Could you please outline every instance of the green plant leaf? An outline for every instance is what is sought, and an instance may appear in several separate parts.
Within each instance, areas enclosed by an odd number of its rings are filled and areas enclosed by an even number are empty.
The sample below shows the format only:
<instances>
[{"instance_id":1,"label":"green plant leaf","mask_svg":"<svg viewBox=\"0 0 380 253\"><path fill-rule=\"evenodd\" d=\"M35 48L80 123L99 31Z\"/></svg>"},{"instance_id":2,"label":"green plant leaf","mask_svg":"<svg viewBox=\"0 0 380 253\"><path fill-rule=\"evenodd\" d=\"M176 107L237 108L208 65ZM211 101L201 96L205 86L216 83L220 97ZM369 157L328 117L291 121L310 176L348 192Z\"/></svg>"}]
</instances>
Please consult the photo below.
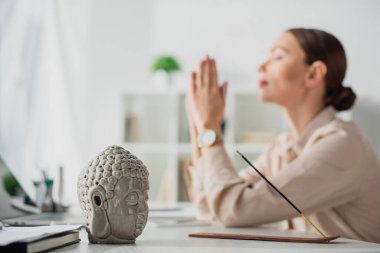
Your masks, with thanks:
<instances>
[{"instance_id":1,"label":"green plant leaf","mask_svg":"<svg viewBox=\"0 0 380 253\"><path fill-rule=\"evenodd\" d=\"M10 196L17 196L17 194L20 188L20 186L18 182L14 176L10 173L9 173L3 176L3 184L6 191Z\"/></svg>"},{"instance_id":2,"label":"green plant leaf","mask_svg":"<svg viewBox=\"0 0 380 253\"><path fill-rule=\"evenodd\" d=\"M175 57L167 55L163 55L156 58L153 63L152 68L153 71L157 71L162 70L168 72L172 72L180 70L180 68L179 64L175 58Z\"/></svg>"}]
</instances>

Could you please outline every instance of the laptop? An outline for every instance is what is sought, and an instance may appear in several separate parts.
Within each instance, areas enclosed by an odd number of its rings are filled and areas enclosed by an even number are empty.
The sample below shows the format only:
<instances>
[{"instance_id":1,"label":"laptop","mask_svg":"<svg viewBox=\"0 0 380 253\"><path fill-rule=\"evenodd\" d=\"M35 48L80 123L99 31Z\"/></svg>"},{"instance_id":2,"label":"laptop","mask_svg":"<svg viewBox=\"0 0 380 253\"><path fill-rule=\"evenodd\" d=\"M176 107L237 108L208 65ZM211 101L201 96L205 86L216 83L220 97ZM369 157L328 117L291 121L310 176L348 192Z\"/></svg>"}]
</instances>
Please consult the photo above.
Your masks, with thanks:
<instances>
[{"instance_id":1,"label":"laptop","mask_svg":"<svg viewBox=\"0 0 380 253\"><path fill-rule=\"evenodd\" d=\"M67 225L81 224L85 224L85 219L79 210L74 211L70 211L63 213L50 213L52 212L32 214L27 212L24 208L19 208L16 201L10 197L8 193L5 191L3 178L7 173L11 173L6 165L0 157L0 219L4 225L15 226L33 226L54 225L69 224Z\"/></svg>"}]
</instances>

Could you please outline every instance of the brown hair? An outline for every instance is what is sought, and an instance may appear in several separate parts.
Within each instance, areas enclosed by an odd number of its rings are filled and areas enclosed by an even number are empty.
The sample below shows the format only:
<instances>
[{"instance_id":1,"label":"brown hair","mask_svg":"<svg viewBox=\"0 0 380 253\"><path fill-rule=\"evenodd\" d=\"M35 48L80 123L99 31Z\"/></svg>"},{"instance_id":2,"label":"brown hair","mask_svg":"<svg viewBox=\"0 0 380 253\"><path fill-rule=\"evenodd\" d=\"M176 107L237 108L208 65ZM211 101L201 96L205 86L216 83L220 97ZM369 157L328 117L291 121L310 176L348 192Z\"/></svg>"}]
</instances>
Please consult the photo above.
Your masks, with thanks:
<instances>
[{"instance_id":1,"label":"brown hair","mask_svg":"<svg viewBox=\"0 0 380 253\"><path fill-rule=\"evenodd\" d=\"M306 54L306 63L309 65L316 61L321 61L325 63L327 67L327 71L325 79L326 90L324 100L326 106L331 105L337 110L340 111L350 109L353 105L357 96L350 87L345 87L342 83L346 72L347 64L345 52L343 46L337 38L331 34L317 29L294 28L287 31L293 34Z\"/></svg>"}]
</instances>

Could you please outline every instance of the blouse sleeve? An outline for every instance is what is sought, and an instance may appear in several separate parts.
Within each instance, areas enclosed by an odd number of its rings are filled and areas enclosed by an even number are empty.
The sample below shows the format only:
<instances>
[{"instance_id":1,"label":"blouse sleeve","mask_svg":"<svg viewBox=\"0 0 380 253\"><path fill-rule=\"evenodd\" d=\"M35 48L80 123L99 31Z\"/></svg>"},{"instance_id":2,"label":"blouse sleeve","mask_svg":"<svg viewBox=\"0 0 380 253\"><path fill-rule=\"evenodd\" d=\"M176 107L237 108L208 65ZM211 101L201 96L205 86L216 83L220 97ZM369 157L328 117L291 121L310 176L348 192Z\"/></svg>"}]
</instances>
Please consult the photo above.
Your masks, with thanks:
<instances>
[{"instance_id":1,"label":"blouse sleeve","mask_svg":"<svg viewBox=\"0 0 380 253\"><path fill-rule=\"evenodd\" d=\"M297 158L275 176L267 177L270 181L302 211L306 213L315 212L345 203L355 198L359 192L360 176L355 164L362 155L345 133L340 132L328 135L320 139L306 150ZM203 155L196 164L195 170L205 193L203 202L207 207L212 217L227 226L249 226L279 221L296 217L298 213L277 193L262 179L253 185L241 178L233 167L224 147L218 147Z\"/></svg>"},{"instance_id":2,"label":"blouse sleeve","mask_svg":"<svg viewBox=\"0 0 380 253\"><path fill-rule=\"evenodd\" d=\"M196 215L198 220L200 220L210 222L214 219L213 218L207 204L206 194L204 188L202 184L203 183L198 172L192 164L189 164L188 169L187 167L190 177L190 189L187 190L192 192L191 193L191 197L192 196L191 200L196 209Z\"/></svg>"},{"instance_id":3,"label":"blouse sleeve","mask_svg":"<svg viewBox=\"0 0 380 253\"><path fill-rule=\"evenodd\" d=\"M187 169L190 176L190 189L187 190L191 192L191 200L196 208L197 213L197 217L199 220L212 221L213 219L207 203L206 193L203 186L203 182L199 173L190 162ZM272 144L253 164L267 177L270 166L270 156L272 148ZM248 167L239 172L239 176L243 178L246 182L252 184L262 179L260 177L252 168Z\"/></svg>"}]
</instances>

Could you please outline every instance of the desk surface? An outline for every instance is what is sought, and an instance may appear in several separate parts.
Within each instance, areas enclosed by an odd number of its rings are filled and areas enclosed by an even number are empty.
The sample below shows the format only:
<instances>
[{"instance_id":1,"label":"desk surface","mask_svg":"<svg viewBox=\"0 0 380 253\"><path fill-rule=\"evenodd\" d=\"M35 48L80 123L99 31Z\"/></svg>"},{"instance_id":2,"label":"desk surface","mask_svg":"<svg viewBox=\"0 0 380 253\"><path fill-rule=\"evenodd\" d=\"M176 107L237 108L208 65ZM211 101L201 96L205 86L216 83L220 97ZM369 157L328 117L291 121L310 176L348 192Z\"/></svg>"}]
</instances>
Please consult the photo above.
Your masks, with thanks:
<instances>
[{"instance_id":1,"label":"desk surface","mask_svg":"<svg viewBox=\"0 0 380 253\"><path fill-rule=\"evenodd\" d=\"M216 226L184 227L156 227L148 223L143 233L137 240L135 245L112 245L88 244L87 234L83 228L80 235L82 242L59 249L53 252L95 252L107 253L126 252L162 253L211 252L220 253L237 252L241 253L246 252L278 252L280 248L282 252L380 252L380 244L370 243L340 238L331 243L323 244L290 243L258 241L236 240L191 238L187 237L190 232L213 232L230 233L253 234L267 235L290 236L310 236L310 234L290 231L279 231L275 229L267 228L224 228Z\"/></svg>"}]
</instances>

